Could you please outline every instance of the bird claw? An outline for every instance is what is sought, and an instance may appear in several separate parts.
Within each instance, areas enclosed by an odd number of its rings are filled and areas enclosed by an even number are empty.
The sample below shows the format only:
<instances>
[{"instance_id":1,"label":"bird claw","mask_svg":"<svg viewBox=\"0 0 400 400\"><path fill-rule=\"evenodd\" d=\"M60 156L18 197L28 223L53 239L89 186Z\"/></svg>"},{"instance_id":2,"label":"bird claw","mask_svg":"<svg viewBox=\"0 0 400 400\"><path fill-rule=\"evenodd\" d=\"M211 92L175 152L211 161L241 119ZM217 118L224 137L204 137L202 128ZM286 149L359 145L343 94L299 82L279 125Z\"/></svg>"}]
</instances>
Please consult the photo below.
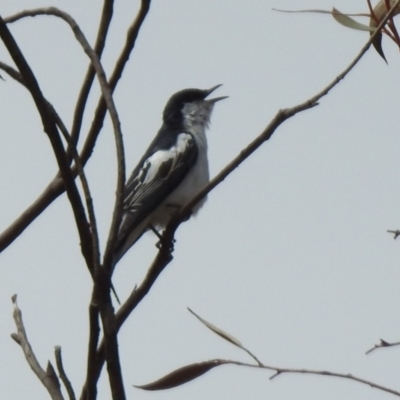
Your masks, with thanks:
<instances>
[{"instance_id":1,"label":"bird claw","mask_svg":"<svg viewBox=\"0 0 400 400\"><path fill-rule=\"evenodd\" d=\"M158 250L161 250L163 246L164 242L163 244L164 241L162 237L160 237L160 239L155 245ZM171 254L174 250L174 245L176 241L175 239L172 239L172 241L169 246L168 250Z\"/></svg>"}]
</instances>

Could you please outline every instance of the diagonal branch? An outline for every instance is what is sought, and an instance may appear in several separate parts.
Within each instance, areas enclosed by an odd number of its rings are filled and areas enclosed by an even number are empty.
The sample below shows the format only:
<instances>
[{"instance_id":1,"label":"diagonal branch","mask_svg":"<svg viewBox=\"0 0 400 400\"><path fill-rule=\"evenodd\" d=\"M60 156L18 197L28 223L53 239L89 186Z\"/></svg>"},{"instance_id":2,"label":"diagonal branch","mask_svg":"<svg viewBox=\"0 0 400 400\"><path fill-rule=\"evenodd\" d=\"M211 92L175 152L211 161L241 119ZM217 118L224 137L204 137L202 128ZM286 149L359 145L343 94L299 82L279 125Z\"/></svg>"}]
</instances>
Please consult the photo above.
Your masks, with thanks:
<instances>
[{"instance_id":1,"label":"diagonal branch","mask_svg":"<svg viewBox=\"0 0 400 400\"><path fill-rule=\"evenodd\" d=\"M92 234L92 244L93 262L94 262L93 269L100 264L100 258L99 239L97 225L94 210L93 201L86 176L83 169L82 163L75 147L71 147L71 137L63 122L54 108L51 103L46 100L49 111L52 115L58 127L68 144L76 166L80 178L83 191L84 192L90 227ZM0 61L0 68L7 72L12 78L21 84L26 87L25 83L20 73L10 66ZM90 273L94 273L92 269Z\"/></svg>"},{"instance_id":2,"label":"diagonal branch","mask_svg":"<svg viewBox=\"0 0 400 400\"><path fill-rule=\"evenodd\" d=\"M36 200L0 235L0 252L7 248L51 203L65 191L62 179L56 176L53 180ZM137 37L149 11L151 0L142 0L140 9L135 20L128 31L125 45L117 62L113 72L109 80L109 84L112 91L114 91L122 75L124 69L136 42ZM107 109L103 98L101 97L98 103L90 130L82 152L80 156L83 165L85 165L91 155L101 128L102 128L105 115ZM76 168L73 173L76 177Z\"/></svg>"},{"instance_id":3,"label":"diagonal branch","mask_svg":"<svg viewBox=\"0 0 400 400\"><path fill-rule=\"evenodd\" d=\"M90 248L91 236L84 209L80 196L66 158L66 154L53 117L49 111L47 102L42 93L38 83L31 69L25 59L22 53L2 18L0 16L0 36L4 43L14 62L18 68L25 84L32 96L41 118L44 129L50 140L63 180L71 206L72 207L82 246L82 251L88 266L92 264L92 253L86 250Z\"/></svg>"},{"instance_id":4,"label":"diagonal branch","mask_svg":"<svg viewBox=\"0 0 400 400\"><path fill-rule=\"evenodd\" d=\"M17 333L13 333L11 336L14 341L19 344L23 351L28 364L39 379L46 388L53 400L64 400L60 389L60 385L57 377L54 372L54 369L49 362L46 372L40 365L36 357L28 340L22 317L22 313L17 304L17 296L15 295L11 298L14 305L13 317L17 328Z\"/></svg>"},{"instance_id":5,"label":"diagonal branch","mask_svg":"<svg viewBox=\"0 0 400 400\"><path fill-rule=\"evenodd\" d=\"M63 383L68 394L69 400L76 400L76 399L72 385L65 372L62 359L61 347L56 345L55 350L55 355L57 368L61 379Z\"/></svg>"},{"instance_id":6,"label":"diagonal branch","mask_svg":"<svg viewBox=\"0 0 400 400\"><path fill-rule=\"evenodd\" d=\"M95 76L95 71L92 63L89 63L87 71L76 103L73 121L71 131L71 148L76 148L78 143L84 113L87 101ZM107 36L113 13L114 0L105 0L103 6L96 42L94 47L94 51L100 59L104 49ZM67 151L68 155L69 151Z\"/></svg>"},{"instance_id":7,"label":"diagonal branch","mask_svg":"<svg viewBox=\"0 0 400 400\"><path fill-rule=\"evenodd\" d=\"M303 111L310 109L318 105L318 101L329 93L356 65L370 47L375 35L381 30L395 8L392 8L365 45L356 57L342 73L320 92L297 106L279 111L261 134L255 139L244 149L214 178L191 200L182 208L175 218L170 221L163 234L159 251L141 284L135 288L116 314L116 321L118 331L129 316L147 294L161 273L172 260L171 250L174 238L174 234L180 223L187 219L193 207L212 190L217 186L264 143L270 139L280 125L288 119ZM104 342L102 342L97 352L97 379L99 378L101 370L104 364Z\"/></svg>"},{"instance_id":8,"label":"diagonal branch","mask_svg":"<svg viewBox=\"0 0 400 400\"><path fill-rule=\"evenodd\" d=\"M116 145L117 157L117 164L118 174L117 181L116 198L110 232L105 253L105 261L106 269L109 269L109 265L111 261L114 245L116 238L122 215L122 195L125 182L125 164L122 134L118 115L112 95L112 91L107 81L105 72L97 55L91 47L85 36L76 21L67 13L55 7L48 7L29 10L25 10L7 18L7 23L15 22L22 18L29 16L46 15L56 16L68 23L74 34L77 40L81 45L84 51L90 59L99 81L102 94L109 112L113 127Z\"/></svg>"}]
</instances>

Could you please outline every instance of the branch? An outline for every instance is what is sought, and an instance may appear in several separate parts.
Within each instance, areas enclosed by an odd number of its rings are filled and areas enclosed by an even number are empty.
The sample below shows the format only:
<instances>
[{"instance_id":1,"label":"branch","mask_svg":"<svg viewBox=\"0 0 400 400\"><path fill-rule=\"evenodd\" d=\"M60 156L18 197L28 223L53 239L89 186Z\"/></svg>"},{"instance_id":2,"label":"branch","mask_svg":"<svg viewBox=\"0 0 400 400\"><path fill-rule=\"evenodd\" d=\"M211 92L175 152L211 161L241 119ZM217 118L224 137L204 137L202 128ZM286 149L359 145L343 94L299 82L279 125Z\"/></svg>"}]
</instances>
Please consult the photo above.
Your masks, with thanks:
<instances>
[{"instance_id":1,"label":"branch","mask_svg":"<svg viewBox=\"0 0 400 400\"><path fill-rule=\"evenodd\" d=\"M21 310L19 308L17 304L17 295L13 295L12 300L14 307L13 317L17 328L17 333L11 334L12 339L19 344L23 351L26 359L30 367L45 387L53 400L63 400L59 382L52 366L49 361L46 372L40 365L34 353L27 337L25 328L23 323Z\"/></svg>"},{"instance_id":2,"label":"branch","mask_svg":"<svg viewBox=\"0 0 400 400\"><path fill-rule=\"evenodd\" d=\"M11 244L52 202L62 194L65 190L62 180L57 175L42 193L0 236L0 253ZM135 21L128 30L126 42L109 81L110 89L114 91L121 77L127 62L136 42L138 35L148 13L150 6L150 0L142 0L140 9ZM84 166L91 155L99 133L102 127L106 111L106 106L102 96L98 103L93 121L86 141L80 157ZM73 170L74 176L76 176L76 170Z\"/></svg>"},{"instance_id":3,"label":"branch","mask_svg":"<svg viewBox=\"0 0 400 400\"><path fill-rule=\"evenodd\" d=\"M107 364L107 368L112 396L112 400L125 400L126 396L125 395L118 349L118 340L117 336L118 330L116 326L115 317L109 290L105 293L107 297L100 307L100 312L101 314L104 332L105 352L105 356Z\"/></svg>"},{"instance_id":4,"label":"branch","mask_svg":"<svg viewBox=\"0 0 400 400\"><path fill-rule=\"evenodd\" d=\"M57 368L61 379L65 387L69 397L69 400L75 400L76 398L71 384L66 374L63 366L61 348L60 346L56 346L55 349L55 356Z\"/></svg>"},{"instance_id":5,"label":"branch","mask_svg":"<svg viewBox=\"0 0 400 400\"><path fill-rule=\"evenodd\" d=\"M285 368L256 364L243 363L238 361L218 359L215 359L204 362L185 366L178 369L161 378L154 382L148 384L134 387L146 390L163 390L182 385L202 375L212 369L216 367L229 364L234 365L260 369L270 370L276 372L269 378L272 380L278 376L286 373L303 374L328 376L355 381L388 393L398 396L400 396L400 392L391 389L375 383L371 381L348 374L337 373L323 370L315 370L303 369Z\"/></svg>"},{"instance_id":6,"label":"branch","mask_svg":"<svg viewBox=\"0 0 400 400\"><path fill-rule=\"evenodd\" d=\"M400 236L400 230L387 230L388 233L390 233L394 235L394 239L397 239L398 236Z\"/></svg>"},{"instance_id":7,"label":"branch","mask_svg":"<svg viewBox=\"0 0 400 400\"><path fill-rule=\"evenodd\" d=\"M395 395L400 397L400 392L391 389L362 378L357 377L351 374L344 374L321 370L296 369L286 368L279 368L275 367L254 365L254 367L266 369L270 370L274 370L277 372L269 379L273 379L279 375L286 373L304 374L319 375L328 376L346 379L352 380L366 385L370 387L378 389ZM252 366L244 363L237 362L233 363L237 365L248 366Z\"/></svg>"},{"instance_id":8,"label":"branch","mask_svg":"<svg viewBox=\"0 0 400 400\"><path fill-rule=\"evenodd\" d=\"M374 32L358 54L345 70L341 73L329 84L321 91L309 99L292 108L280 110L264 131L252 142L213 179L191 200L184 206L183 206L178 214L171 222L166 230L171 229L176 229L174 224L178 224L186 220L194 206L219 184L235 169L262 145L265 141L269 140L279 126L284 122L298 113L317 106L320 99L324 97L347 76L349 72L353 69L366 53L375 39L400 3L400 0L397 1L382 20Z\"/></svg>"},{"instance_id":9,"label":"branch","mask_svg":"<svg viewBox=\"0 0 400 400\"><path fill-rule=\"evenodd\" d=\"M380 343L374 345L374 347L368 350L365 354L369 354L373 351L379 348L390 347L392 347L400 345L400 342L396 342L390 343L382 339L380 339Z\"/></svg>"},{"instance_id":10,"label":"branch","mask_svg":"<svg viewBox=\"0 0 400 400\"><path fill-rule=\"evenodd\" d=\"M344 71L325 88L314 96L294 107L286 109L280 110L260 135L244 149L214 178L191 200L185 205L181 209L175 218L171 220L163 233L158 254L153 262L140 286L135 288L125 302L116 313L116 321L118 331L128 317L132 312L148 293L160 274L172 260L171 250L173 246L174 236L176 230L182 222L186 220L194 206L212 190L217 186L246 159L265 142L269 140L279 126L288 119L300 112L310 109L318 105L318 101L329 93L354 67L370 47L376 33L390 16L386 16L380 25L354 60ZM101 370L104 364L104 342L102 342L99 347L97 354L97 379L99 378Z\"/></svg>"},{"instance_id":11,"label":"branch","mask_svg":"<svg viewBox=\"0 0 400 400\"><path fill-rule=\"evenodd\" d=\"M89 335L88 354L87 371L85 384L81 396L81 400L89 400L96 399L97 395L97 390L96 385L97 381L96 366L96 354L99 338L100 329L99 324L99 316L98 305L92 300L92 301L89 307Z\"/></svg>"},{"instance_id":12,"label":"branch","mask_svg":"<svg viewBox=\"0 0 400 400\"><path fill-rule=\"evenodd\" d=\"M112 91L107 81L105 72L97 55L91 47L85 36L76 21L67 13L55 7L48 7L29 10L25 10L6 19L9 24L27 16L50 15L57 17L68 23L74 34L77 40L81 45L84 51L90 59L99 81L102 94L109 112L113 127L116 145L118 173L117 181L116 198L110 232L105 252L104 263L107 270L110 266L115 242L122 216L122 197L125 180L125 162L122 135L118 114L112 96Z\"/></svg>"},{"instance_id":13,"label":"branch","mask_svg":"<svg viewBox=\"0 0 400 400\"><path fill-rule=\"evenodd\" d=\"M78 143L84 113L87 101L95 76L95 71L91 62L89 64L77 101L75 108L73 122L71 132L71 148L76 148ZM95 46L94 47L94 51L100 59L104 49L106 39L113 14L113 8L114 0L105 0L104 3ZM70 154L68 149L67 153Z\"/></svg>"},{"instance_id":14,"label":"branch","mask_svg":"<svg viewBox=\"0 0 400 400\"><path fill-rule=\"evenodd\" d=\"M99 238L93 202L93 200L86 175L84 171L83 166L74 144L73 143L70 135L62 121L52 105L48 103L50 109L59 128L67 142L75 164L81 182L82 188L85 198L91 233L91 246L93 265L88 265L90 273L93 274L100 264L100 251Z\"/></svg>"},{"instance_id":15,"label":"branch","mask_svg":"<svg viewBox=\"0 0 400 400\"><path fill-rule=\"evenodd\" d=\"M70 135L63 122L54 108L51 103L46 100L49 111L52 115L59 129L63 135L69 146L70 153L71 153L75 162L76 168L81 181L82 187L85 197L91 231L92 233L92 249L94 266L89 266L90 273L93 273L93 268L99 265L100 259L99 238L93 203L93 201L86 176L83 169L82 163L77 152L76 148L72 146L72 140ZM7 64L0 62L0 69L2 69L6 72L15 80L21 84L26 88L25 83L20 73Z\"/></svg>"},{"instance_id":16,"label":"branch","mask_svg":"<svg viewBox=\"0 0 400 400\"><path fill-rule=\"evenodd\" d=\"M42 121L44 129L50 140L67 192L68 197L73 211L80 238L82 245L82 251L86 261L87 265L92 265L92 260L91 253L84 249L91 248L85 245L91 242L91 236L82 202L67 161L66 154L53 117L49 111L47 102L42 93L38 83L31 69L25 59L22 53L2 18L0 16L0 36L20 72L25 84L32 96Z\"/></svg>"}]
</instances>

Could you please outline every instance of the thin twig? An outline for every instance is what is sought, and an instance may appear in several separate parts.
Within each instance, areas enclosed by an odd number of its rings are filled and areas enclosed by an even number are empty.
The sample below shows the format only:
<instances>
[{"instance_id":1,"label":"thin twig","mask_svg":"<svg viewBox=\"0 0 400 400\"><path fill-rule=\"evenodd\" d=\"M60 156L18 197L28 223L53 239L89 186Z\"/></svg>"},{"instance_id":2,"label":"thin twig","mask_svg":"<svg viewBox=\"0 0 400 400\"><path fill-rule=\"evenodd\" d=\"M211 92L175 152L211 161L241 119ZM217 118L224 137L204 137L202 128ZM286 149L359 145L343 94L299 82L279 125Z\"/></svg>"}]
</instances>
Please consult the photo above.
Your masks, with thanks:
<instances>
[{"instance_id":1,"label":"thin twig","mask_svg":"<svg viewBox=\"0 0 400 400\"><path fill-rule=\"evenodd\" d=\"M14 305L13 317L17 328L17 332L11 335L12 339L18 343L22 349L29 366L38 378L46 388L53 400L62 400L64 399L62 395L57 377L53 372L54 370L51 365L48 364L47 372L41 367L34 353L27 336L22 317L22 313L17 304L17 295L12 296L12 301Z\"/></svg>"},{"instance_id":2,"label":"thin twig","mask_svg":"<svg viewBox=\"0 0 400 400\"><path fill-rule=\"evenodd\" d=\"M387 230L388 233L390 233L394 235L394 239L397 239L398 236L400 236L400 230Z\"/></svg>"},{"instance_id":3,"label":"thin twig","mask_svg":"<svg viewBox=\"0 0 400 400\"><path fill-rule=\"evenodd\" d=\"M73 121L71 131L71 148L76 148L78 143L84 113L87 101L95 76L95 71L91 62L89 65L81 87L75 107ZM98 32L96 36L96 42L94 48L94 50L98 57L100 59L104 49L107 36L113 14L113 10L114 0L105 0L103 6ZM66 154L70 154L68 149Z\"/></svg>"},{"instance_id":4,"label":"thin twig","mask_svg":"<svg viewBox=\"0 0 400 400\"><path fill-rule=\"evenodd\" d=\"M71 383L66 374L63 365L61 347L56 345L55 350L55 355L56 363L60 378L62 381L68 394L69 398L69 400L76 400L75 394L72 386Z\"/></svg>"},{"instance_id":5,"label":"thin twig","mask_svg":"<svg viewBox=\"0 0 400 400\"><path fill-rule=\"evenodd\" d=\"M400 342L396 342L390 343L382 339L380 339L380 343L377 344L373 347L367 351L366 352L365 354L369 354L373 351L379 348L383 348L390 347L399 346L400 344Z\"/></svg>"}]
</instances>

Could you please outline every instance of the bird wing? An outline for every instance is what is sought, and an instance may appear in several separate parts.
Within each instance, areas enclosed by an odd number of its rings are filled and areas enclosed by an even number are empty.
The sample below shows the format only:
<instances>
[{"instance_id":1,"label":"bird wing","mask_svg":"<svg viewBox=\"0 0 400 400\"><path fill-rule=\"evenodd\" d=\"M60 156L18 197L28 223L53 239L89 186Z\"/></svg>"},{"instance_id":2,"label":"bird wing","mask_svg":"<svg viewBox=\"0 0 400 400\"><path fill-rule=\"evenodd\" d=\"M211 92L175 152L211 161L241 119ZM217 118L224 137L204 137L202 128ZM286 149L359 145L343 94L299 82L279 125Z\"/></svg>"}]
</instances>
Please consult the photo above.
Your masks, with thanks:
<instances>
[{"instance_id":1,"label":"bird wing","mask_svg":"<svg viewBox=\"0 0 400 400\"><path fill-rule=\"evenodd\" d=\"M193 136L189 133L181 133L176 136L176 140L174 144L168 148L160 148L156 151L143 158L128 181L124 191L123 218L119 231L116 248L116 254L123 248L127 250L126 242L131 232L147 217L155 210L172 191L178 187L196 161L198 152L196 142Z\"/></svg>"}]
</instances>

